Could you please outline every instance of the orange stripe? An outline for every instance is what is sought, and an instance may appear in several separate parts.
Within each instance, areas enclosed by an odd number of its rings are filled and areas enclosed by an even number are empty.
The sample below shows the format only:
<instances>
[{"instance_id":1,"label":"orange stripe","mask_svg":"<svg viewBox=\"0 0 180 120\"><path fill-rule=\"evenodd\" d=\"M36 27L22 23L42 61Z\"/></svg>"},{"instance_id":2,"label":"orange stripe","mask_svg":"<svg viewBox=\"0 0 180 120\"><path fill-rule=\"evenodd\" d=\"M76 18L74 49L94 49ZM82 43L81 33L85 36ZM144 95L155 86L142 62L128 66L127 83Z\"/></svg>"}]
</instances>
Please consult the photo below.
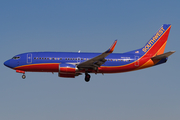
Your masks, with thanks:
<instances>
[{"instance_id":1,"label":"orange stripe","mask_svg":"<svg viewBox=\"0 0 180 120\"><path fill-rule=\"evenodd\" d=\"M157 55L163 54L166 46L167 40L158 51L156 54Z\"/></svg>"}]
</instances>

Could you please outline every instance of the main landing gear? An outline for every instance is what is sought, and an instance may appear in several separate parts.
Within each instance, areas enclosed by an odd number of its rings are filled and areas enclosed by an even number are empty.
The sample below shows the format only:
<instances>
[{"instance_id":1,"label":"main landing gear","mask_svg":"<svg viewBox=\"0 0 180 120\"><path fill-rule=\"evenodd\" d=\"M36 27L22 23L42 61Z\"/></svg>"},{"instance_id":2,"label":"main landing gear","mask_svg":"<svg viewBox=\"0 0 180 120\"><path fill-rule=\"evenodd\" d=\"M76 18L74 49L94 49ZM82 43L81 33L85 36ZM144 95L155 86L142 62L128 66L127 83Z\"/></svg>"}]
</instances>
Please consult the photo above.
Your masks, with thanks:
<instances>
[{"instance_id":1,"label":"main landing gear","mask_svg":"<svg viewBox=\"0 0 180 120\"><path fill-rule=\"evenodd\" d=\"M85 76L85 81L88 82L90 81L90 77L91 77L86 71Z\"/></svg>"}]
</instances>

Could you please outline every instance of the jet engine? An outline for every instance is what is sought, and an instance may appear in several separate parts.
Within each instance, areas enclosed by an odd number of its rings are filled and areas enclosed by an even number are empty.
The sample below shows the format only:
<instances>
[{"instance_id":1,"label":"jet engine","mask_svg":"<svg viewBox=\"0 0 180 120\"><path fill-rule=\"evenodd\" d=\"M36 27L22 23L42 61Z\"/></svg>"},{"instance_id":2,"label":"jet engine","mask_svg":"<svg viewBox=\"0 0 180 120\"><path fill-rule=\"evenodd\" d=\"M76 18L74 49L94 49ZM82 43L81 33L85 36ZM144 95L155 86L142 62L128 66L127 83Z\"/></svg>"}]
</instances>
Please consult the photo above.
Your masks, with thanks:
<instances>
[{"instance_id":1,"label":"jet engine","mask_svg":"<svg viewBox=\"0 0 180 120\"><path fill-rule=\"evenodd\" d=\"M75 65L69 64L60 64L59 67L59 71L58 76L60 77L73 78L74 78L74 77L79 75L80 74L76 73L78 70L78 69Z\"/></svg>"}]
</instances>

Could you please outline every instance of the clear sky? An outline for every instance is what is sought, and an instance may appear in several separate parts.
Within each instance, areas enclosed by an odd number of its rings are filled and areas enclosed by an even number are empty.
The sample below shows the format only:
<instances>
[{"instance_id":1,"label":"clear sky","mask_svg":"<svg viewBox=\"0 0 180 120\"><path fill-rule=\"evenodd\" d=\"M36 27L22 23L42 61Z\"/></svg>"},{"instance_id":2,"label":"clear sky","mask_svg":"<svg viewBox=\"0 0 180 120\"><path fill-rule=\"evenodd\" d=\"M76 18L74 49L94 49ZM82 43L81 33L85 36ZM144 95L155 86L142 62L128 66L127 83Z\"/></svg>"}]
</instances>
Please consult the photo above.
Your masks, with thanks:
<instances>
[{"instance_id":1,"label":"clear sky","mask_svg":"<svg viewBox=\"0 0 180 120\"><path fill-rule=\"evenodd\" d=\"M95 0L86 1L82 0L32 0L28 1L20 0L0 1L0 53L1 57L0 62L0 68L1 72L0 79L0 119L3 120L176 120L180 119L180 67L179 63L180 57L179 53L180 49L179 45L180 43L180 1L178 0ZM59 78L57 74L47 73L26 73L27 78L23 81L21 75L3 65L4 61L13 57L14 55L26 52L41 51L59 51L76 52L80 50L83 52L104 52L112 44L115 39L119 39L114 52L117 53L122 53L142 47L163 24L172 24L172 26L166 47L165 52L176 49L176 53L172 55L166 63L155 67L148 68L143 70L125 73L99 75L91 74L91 80L88 84L84 80L84 75L76 77L75 79L63 78Z\"/></svg>"}]
</instances>

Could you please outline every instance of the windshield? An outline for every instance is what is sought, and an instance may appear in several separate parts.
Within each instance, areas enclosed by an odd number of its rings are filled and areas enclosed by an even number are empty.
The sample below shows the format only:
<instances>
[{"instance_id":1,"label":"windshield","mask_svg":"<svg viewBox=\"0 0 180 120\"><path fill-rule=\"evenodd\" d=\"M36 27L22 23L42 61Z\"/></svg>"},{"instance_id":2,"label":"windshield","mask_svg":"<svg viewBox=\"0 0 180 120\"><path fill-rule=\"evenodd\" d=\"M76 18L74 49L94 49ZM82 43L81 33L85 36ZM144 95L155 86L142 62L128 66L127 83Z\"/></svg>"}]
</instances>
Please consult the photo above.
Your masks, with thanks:
<instances>
[{"instance_id":1,"label":"windshield","mask_svg":"<svg viewBox=\"0 0 180 120\"><path fill-rule=\"evenodd\" d=\"M11 58L16 60L20 58L19 56L18 56L14 56L16 57Z\"/></svg>"}]
</instances>

